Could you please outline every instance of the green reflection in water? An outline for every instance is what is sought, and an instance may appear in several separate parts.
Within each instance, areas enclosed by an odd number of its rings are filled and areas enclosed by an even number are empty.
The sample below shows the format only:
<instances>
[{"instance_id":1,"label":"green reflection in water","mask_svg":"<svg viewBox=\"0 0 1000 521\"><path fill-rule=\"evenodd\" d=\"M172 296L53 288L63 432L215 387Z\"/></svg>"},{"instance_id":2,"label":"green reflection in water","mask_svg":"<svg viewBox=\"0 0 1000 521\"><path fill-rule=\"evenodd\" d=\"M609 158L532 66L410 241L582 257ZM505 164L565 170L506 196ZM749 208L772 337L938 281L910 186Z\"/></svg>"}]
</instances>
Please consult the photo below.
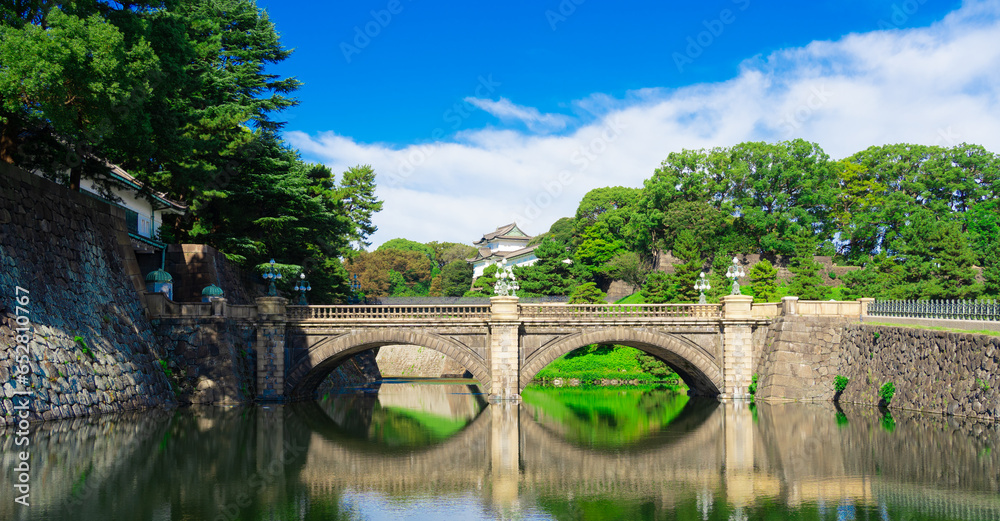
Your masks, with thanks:
<instances>
[{"instance_id":1,"label":"green reflection in water","mask_svg":"<svg viewBox=\"0 0 1000 521\"><path fill-rule=\"evenodd\" d=\"M328 417L336 423L340 431L352 438L373 442L388 449L421 447L443 442L456 434L472 422L486 405L482 398L472 391L469 381L455 380L430 382L394 379L379 383L377 395L370 389L359 389L353 392L325 395L318 403Z\"/></svg>"},{"instance_id":2,"label":"green reflection in water","mask_svg":"<svg viewBox=\"0 0 1000 521\"><path fill-rule=\"evenodd\" d=\"M464 428L469 423L469 419L463 418L456 419L423 411L393 407L383 407L376 405L372 417L372 422L368 432L368 439L379 442L391 447L413 447L429 445L445 440Z\"/></svg>"},{"instance_id":3,"label":"green reflection in water","mask_svg":"<svg viewBox=\"0 0 1000 521\"><path fill-rule=\"evenodd\" d=\"M689 400L688 396L671 391L663 387L647 386L621 388L569 388L529 387L522 392L522 399L528 411L536 421L562 434L568 441L595 447L618 447L639 441L663 429L680 414Z\"/></svg>"}]
</instances>

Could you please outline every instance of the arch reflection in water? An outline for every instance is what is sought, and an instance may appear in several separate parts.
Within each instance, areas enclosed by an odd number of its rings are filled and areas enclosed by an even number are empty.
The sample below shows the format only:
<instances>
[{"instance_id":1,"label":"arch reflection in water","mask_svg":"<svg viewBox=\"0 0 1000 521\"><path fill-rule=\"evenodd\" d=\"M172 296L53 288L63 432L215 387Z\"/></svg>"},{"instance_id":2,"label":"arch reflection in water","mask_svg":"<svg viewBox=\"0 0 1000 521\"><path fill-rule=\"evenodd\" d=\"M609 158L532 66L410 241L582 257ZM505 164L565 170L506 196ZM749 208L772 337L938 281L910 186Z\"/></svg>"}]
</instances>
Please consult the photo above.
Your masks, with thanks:
<instances>
[{"instance_id":1,"label":"arch reflection in water","mask_svg":"<svg viewBox=\"0 0 1000 521\"><path fill-rule=\"evenodd\" d=\"M370 387L332 392L309 404L296 406L313 426L335 439L371 441L373 450L418 447L439 443L453 436L475 420L488 403L473 382L456 380L435 380L431 381L404 379L384 379L380 384Z\"/></svg>"},{"instance_id":2,"label":"arch reflection in water","mask_svg":"<svg viewBox=\"0 0 1000 521\"><path fill-rule=\"evenodd\" d=\"M624 448L644 442L653 442L656 437L677 436L677 432L669 432L668 427L684 413L687 418L709 415L719 403L715 400L691 397L670 390L665 387L651 385L631 388L528 387L522 394L525 409L534 421L574 443L595 448Z\"/></svg>"},{"instance_id":3,"label":"arch reflection in water","mask_svg":"<svg viewBox=\"0 0 1000 521\"><path fill-rule=\"evenodd\" d=\"M1000 428L994 423L894 412L894 429L887 429L877 409L845 407L840 416L830 405L759 405L755 415L743 404L721 403L710 410L686 403L675 417L653 429L626 428L640 436L601 445L587 444L551 417L537 423L529 405L485 406L454 434L427 444L389 445L384 437L347 434L352 425L370 428L376 415L319 405L236 409L197 409L39 424L32 432L33 479L31 511L17 510L11 501L0 502L1 519L296 519L389 518L420 514L428 518L492 519L509 515L545 519L614 519L633 518L750 519L796 517L806 519L1000 519ZM0 436L0 464L12 469L16 452L11 436ZM10 473L1 474L0 487L12 491ZM605 416L585 413L599 424L611 422ZM651 417L669 418L669 407ZM405 394L389 410L415 396Z\"/></svg>"}]
</instances>

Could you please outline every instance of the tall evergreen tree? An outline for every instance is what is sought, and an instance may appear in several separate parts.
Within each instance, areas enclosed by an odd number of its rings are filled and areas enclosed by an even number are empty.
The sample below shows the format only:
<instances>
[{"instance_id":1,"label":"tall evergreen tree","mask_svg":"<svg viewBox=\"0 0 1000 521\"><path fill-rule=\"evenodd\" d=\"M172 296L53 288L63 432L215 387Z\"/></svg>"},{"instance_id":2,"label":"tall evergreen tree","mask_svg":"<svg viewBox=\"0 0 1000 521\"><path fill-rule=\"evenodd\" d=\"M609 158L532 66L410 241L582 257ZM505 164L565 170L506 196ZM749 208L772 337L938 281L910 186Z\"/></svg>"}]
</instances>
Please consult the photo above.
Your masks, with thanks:
<instances>
[{"instance_id":1,"label":"tall evergreen tree","mask_svg":"<svg viewBox=\"0 0 1000 521\"><path fill-rule=\"evenodd\" d=\"M682 230L675 239L673 255L686 262L675 267L675 271L671 278L674 285L674 299L680 302L697 302L700 293L694 289L694 284L698 280L702 266L699 244L691 230Z\"/></svg>"},{"instance_id":2,"label":"tall evergreen tree","mask_svg":"<svg viewBox=\"0 0 1000 521\"><path fill-rule=\"evenodd\" d=\"M795 253L789 262L789 270L794 274L789 285L789 293L803 300L823 300L828 293L828 288L823 285L823 281L818 272L822 266L814 261L814 256L816 249L815 240L810 237L802 237L795 245Z\"/></svg>"},{"instance_id":3,"label":"tall evergreen tree","mask_svg":"<svg viewBox=\"0 0 1000 521\"><path fill-rule=\"evenodd\" d=\"M554 241L548 239L538 246L534 252L538 260L533 266L515 266L514 271L521 289L519 293L525 296L552 295L568 295L578 282L577 274L581 268L574 268L574 263L564 263L569 257L565 250L565 247Z\"/></svg>"},{"instance_id":4,"label":"tall evergreen tree","mask_svg":"<svg viewBox=\"0 0 1000 521\"><path fill-rule=\"evenodd\" d=\"M773 267L772 263L766 259L762 259L751 268L749 274L749 278L753 289L754 297L754 302L774 302L778 300L777 281L777 269Z\"/></svg>"}]
</instances>

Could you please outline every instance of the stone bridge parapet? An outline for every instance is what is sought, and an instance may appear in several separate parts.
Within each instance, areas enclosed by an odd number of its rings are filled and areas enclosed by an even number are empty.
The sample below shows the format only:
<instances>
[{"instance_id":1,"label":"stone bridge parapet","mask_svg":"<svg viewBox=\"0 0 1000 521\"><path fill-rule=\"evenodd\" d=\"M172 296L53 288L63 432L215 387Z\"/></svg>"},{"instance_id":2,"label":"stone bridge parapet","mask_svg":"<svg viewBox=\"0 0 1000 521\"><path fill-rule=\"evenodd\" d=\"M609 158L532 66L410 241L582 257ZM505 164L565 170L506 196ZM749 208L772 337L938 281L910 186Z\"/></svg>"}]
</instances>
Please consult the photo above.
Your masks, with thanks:
<instances>
[{"instance_id":1,"label":"stone bridge parapet","mask_svg":"<svg viewBox=\"0 0 1000 521\"><path fill-rule=\"evenodd\" d=\"M721 304L522 304L517 297L492 297L489 304L405 305L339 305L293 306L281 297L259 297L255 306L228 306L223 298L196 304L174 303L157 294L146 294L147 309L152 318L235 321L256 326L256 397L259 402L311 399L325 376L357 353L386 345L407 344L435 350L455 360L469 370L492 401L518 400L521 392L541 369L565 353L590 344L609 343L631 346L655 355L674 368L695 394L731 399L749 399L748 389L759 354L759 328L768 326L773 318L802 311L810 314L863 315L866 302L800 302L794 297L787 297L780 303L752 305L750 296L734 295L723 297Z\"/></svg>"}]
</instances>

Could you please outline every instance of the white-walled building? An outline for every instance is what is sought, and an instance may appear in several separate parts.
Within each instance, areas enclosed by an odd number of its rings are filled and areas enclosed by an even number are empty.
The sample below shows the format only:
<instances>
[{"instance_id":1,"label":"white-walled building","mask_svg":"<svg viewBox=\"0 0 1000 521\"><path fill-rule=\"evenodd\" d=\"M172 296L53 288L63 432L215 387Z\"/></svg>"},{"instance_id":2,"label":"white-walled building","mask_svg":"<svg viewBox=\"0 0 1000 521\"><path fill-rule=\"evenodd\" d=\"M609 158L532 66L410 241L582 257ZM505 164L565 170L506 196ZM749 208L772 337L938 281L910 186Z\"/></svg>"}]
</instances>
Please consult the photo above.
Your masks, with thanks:
<instances>
[{"instance_id":1,"label":"white-walled building","mask_svg":"<svg viewBox=\"0 0 1000 521\"><path fill-rule=\"evenodd\" d=\"M145 188L141 182L117 165L106 163L111 181L111 192L117 200L109 200L93 179L81 178L80 183L81 192L123 208L126 213L126 223L135 253L147 253L162 252L164 244L158 240L158 232L165 214L183 214L187 211L187 206L171 199L165 194L151 191ZM43 175L36 171L35 175Z\"/></svg>"},{"instance_id":2,"label":"white-walled building","mask_svg":"<svg viewBox=\"0 0 1000 521\"><path fill-rule=\"evenodd\" d=\"M477 256L468 260L474 267L474 278L481 276L485 267L499 262L503 259L507 260L508 265L517 266L529 266L535 264L538 260L534 253L538 245L527 246L533 237L520 230L516 223L500 226L494 231L483 235L482 239L472 244L478 248Z\"/></svg>"},{"instance_id":3,"label":"white-walled building","mask_svg":"<svg viewBox=\"0 0 1000 521\"><path fill-rule=\"evenodd\" d=\"M156 240L162 221L163 215L170 213L183 214L186 210L186 206L170 199L165 194L152 192L143 189L143 184L118 166L109 164L110 177L115 181L116 188L111 190L120 201L111 202L126 209L126 221L130 233L146 239ZM104 199L94 181L90 179L80 179L80 189L98 197Z\"/></svg>"}]
</instances>

